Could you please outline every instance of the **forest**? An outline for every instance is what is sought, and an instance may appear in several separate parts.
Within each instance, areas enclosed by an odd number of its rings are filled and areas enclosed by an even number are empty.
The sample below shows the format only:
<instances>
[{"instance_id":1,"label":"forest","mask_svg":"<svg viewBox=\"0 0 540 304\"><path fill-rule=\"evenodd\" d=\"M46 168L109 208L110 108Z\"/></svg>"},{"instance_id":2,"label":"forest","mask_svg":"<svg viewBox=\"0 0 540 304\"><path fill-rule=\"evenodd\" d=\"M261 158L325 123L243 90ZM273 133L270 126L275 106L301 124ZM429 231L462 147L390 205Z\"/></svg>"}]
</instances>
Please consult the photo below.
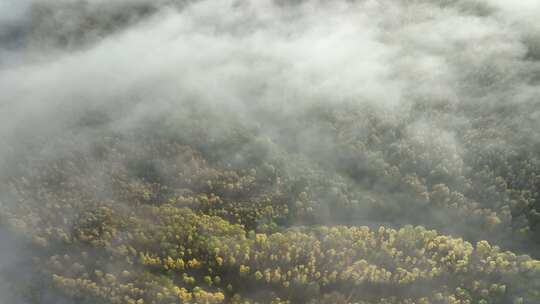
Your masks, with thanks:
<instances>
[{"instance_id":1,"label":"forest","mask_svg":"<svg viewBox=\"0 0 540 304\"><path fill-rule=\"evenodd\" d=\"M535 19L540 7L535 0L513 3L496 0L404 0L304 1L282 0L197 1L7 0L0 13L0 304L228 304L540 304L540 27Z\"/></svg>"}]
</instances>

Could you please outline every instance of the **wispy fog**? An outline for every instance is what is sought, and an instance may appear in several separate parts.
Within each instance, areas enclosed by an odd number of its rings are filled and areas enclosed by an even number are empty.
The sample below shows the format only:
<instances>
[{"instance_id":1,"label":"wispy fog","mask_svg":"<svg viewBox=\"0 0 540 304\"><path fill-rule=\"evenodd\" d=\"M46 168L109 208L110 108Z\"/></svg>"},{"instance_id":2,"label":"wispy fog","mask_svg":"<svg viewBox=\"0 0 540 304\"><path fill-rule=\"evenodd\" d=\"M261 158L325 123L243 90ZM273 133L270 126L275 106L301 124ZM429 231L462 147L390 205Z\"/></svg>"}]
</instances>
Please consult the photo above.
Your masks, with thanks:
<instances>
[{"instance_id":1,"label":"wispy fog","mask_svg":"<svg viewBox=\"0 0 540 304\"><path fill-rule=\"evenodd\" d=\"M361 0L353 1L227 0L218 1L144 0L0 0L0 156L1 180L7 180L22 159L53 158L74 149L85 150L96 134L104 130L120 134L130 134L149 121L183 121L202 111L215 119L205 123L204 130L222 138L231 124L254 129L282 150L305 155L322 167L334 165L336 174L359 165L338 160L332 149L338 142L330 129L311 127L301 122L314 108L381 112L381 122L400 127L411 151L422 153L423 163L409 164L431 173L443 167L447 175L462 176L477 152L466 144L477 139L464 138L463 132L484 123L483 132L504 125L504 137L482 137L486 150L507 150L517 154L524 150L534 154L540 146L540 0ZM434 220L413 219L413 224L426 224L459 236L469 237L468 228L452 222L444 212L433 214ZM347 130L340 133L343 138L367 138L367 122L352 120ZM0 272L19 255L19 251L3 246L5 233L0 230ZM10 195L0 195L0 206L15 204ZM76 147L58 143L66 136L73 136ZM384 220L398 226L410 220L401 218ZM374 192L388 193L381 184L370 185ZM408 199L392 193L396 205ZM4 293L4 278L0 276L0 294ZM345 180L361 179L351 173ZM435 115L432 109L446 109ZM0 304L10 301L0 296ZM358 182L359 187L369 187L363 182Z\"/></svg>"}]
</instances>

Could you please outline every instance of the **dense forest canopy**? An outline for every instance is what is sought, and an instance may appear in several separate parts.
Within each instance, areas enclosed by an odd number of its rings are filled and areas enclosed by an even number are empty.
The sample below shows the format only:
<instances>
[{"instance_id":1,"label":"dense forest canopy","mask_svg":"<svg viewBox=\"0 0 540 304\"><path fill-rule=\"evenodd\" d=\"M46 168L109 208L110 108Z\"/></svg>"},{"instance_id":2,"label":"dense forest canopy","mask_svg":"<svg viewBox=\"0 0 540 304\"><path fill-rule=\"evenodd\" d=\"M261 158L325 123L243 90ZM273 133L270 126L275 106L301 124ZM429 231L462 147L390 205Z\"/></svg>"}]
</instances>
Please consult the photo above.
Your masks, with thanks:
<instances>
[{"instance_id":1,"label":"dense forest canopy","mask_svg":"<svg viewBox=\"0 0 540 304\"><path fill-rule=\"evenodd\" d=\"M533 0L340 0L336 1L300 0L156 0L1 0L0 5L0 304L86 303L91 304L249 303L474 304L540 303L540 22L540 2Z\"/></svg>"}]
</instances>

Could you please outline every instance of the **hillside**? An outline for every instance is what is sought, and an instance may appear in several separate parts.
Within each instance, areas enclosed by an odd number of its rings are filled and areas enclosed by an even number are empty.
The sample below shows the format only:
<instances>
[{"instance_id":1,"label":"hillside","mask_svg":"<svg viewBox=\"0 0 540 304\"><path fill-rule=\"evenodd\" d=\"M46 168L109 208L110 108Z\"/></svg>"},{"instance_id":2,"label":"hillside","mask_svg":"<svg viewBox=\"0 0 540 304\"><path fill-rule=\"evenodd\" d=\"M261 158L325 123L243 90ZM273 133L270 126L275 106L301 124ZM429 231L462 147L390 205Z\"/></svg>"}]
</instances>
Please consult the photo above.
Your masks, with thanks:
<instances>
[{"instance_id":1,"label":"hillside","mask_svg":"<svg viewBox=\"0 0 540 304\"><path fill-rule=\"evenodd\" d=\"M540 30L533 18L540 8L533 0L514 5L496 0L408 1L202 1L8 1L0 15L9 26L0 29L0 186L0 303L111 303L116 304L231 303L494 304L540 303L540 62Z\"/></svg>"}]
</instances>

